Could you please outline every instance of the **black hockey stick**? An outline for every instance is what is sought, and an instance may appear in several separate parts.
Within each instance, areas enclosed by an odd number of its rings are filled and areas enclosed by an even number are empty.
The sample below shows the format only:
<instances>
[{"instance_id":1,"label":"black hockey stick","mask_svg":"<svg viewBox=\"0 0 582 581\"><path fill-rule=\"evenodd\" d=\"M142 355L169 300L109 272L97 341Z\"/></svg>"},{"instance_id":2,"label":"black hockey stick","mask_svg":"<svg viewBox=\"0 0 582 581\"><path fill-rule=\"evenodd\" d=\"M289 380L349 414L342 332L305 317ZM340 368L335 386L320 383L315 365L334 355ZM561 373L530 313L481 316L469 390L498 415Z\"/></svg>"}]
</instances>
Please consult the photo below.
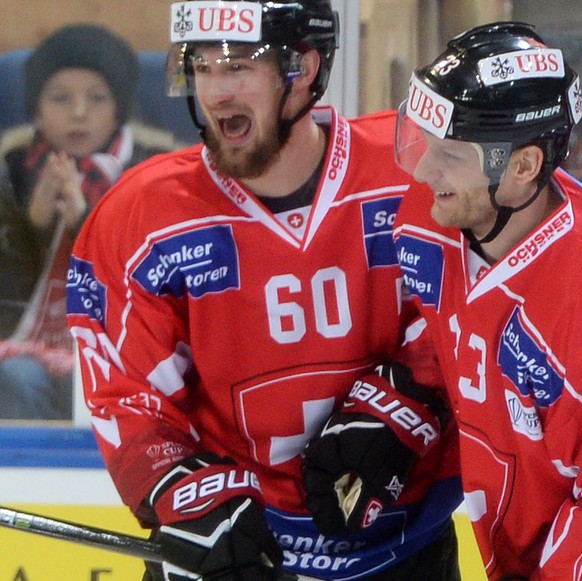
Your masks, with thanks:
<instances>
[{"instance_id":1,"label":"black hockey stick","mask_svg":"<svg viewBox=\"0 0 582 581\"><path fill-rule=\"evenodd\" d=\"M163 562L160 545L148 540L133 536L89 526L65 521L57 520L44 516L10 509L0 506L0 526L38 534L89 546L108 550L154 562Z\"/></svg>"},{"instance_id":2,"label":"black hockey stick","mask_svg":"<svg viewBox=\"0 0 582 581\"><path fill-rule=\"evenodd\" d=\"M153 562L160 562L164 561L162 554L161 545L146 539L99 528L56 519L36 514L13 510L0 505L0 526L33 533L88 546L107 550ZM297 579L295 575L284 572L277 579L277 581L293 581ZM204 577L200 577L200 581L210 581L215 575Z\"/></svg>"}]
</instances>

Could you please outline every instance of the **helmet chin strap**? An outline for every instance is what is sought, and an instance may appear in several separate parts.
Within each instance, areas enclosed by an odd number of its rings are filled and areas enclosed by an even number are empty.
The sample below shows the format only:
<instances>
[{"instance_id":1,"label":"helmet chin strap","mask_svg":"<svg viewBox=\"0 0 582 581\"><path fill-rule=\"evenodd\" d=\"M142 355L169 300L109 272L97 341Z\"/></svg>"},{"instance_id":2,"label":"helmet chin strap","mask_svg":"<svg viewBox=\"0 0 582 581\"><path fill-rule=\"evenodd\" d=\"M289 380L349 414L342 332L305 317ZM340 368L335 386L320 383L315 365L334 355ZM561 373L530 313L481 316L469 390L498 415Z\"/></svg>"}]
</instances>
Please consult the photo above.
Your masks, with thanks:
<instances>
[{"instance_id":1,"label":"helmet chin strap","mask_svg":"<svg viewBox=\"0 0 582 581\"><path fill-rule=\"evenodd\" d=\"M194 124L197 128L201 137L202 141L205 141L206 131L207 127L199 121L198 116L196 109L196 101L194 95L187 95L186 99L187 99L188 110L191 118Z\"/></svg>"},{"instance_id":2,"label":"helmet chin strap","mask_svg":"<svg viewBox=\"0 0 582 581\"><path fill-rule=\"evenodd\" d=\"M539 180L536 189L530 198L520 206L516 207L502 206L497 203L495 195L499 187L499 183L495 184L490 184L488 188L491 204L498 212L496 220L491 230L483 237L478 239L470 229L463 229L462 232L467 237L471 244L479 246L486 243L490 242L496 238L507 224L512 214L528 207L537 199L549 179L545 177Z\"/></svg>"},{"instance_id":3,"label":"helmet chin strap","mask_svg":"<svg viewBox=\"0 0 582 581\"><path fill-rule=\"evenodd\" d=\"M303 117L310 111L321 96L321 94L316 92L313 93L310 99L299 111L295 116L290 119L285 119L282 117L283 109L291 90L292 84L290 83L286 85L284 94L283 94L280 102L278 115L279 121L279 139L281 144L286 142L290 134L293 125Z\"/></svg>"}]
</instances>

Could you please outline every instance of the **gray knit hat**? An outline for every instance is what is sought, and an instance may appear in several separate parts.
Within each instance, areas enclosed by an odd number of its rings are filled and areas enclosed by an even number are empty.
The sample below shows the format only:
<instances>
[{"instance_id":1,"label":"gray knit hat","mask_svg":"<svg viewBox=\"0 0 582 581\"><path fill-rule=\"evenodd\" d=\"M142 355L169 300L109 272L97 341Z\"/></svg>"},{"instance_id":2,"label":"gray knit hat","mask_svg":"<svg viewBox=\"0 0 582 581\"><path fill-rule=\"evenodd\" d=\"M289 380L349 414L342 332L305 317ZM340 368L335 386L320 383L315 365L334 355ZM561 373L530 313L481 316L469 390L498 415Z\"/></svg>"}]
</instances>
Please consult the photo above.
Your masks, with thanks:
<instances>
[{"instance_id":1,"label":"gray knit hat","mask_svg":"<svg viewBox=\"0 0 582 581\"><path fill-rule=\"evenodd\" d=\"M26 111L30 117L34 117L42 89L47 81L58 71L65 68L83 68L93 70L102 74L112 89L117 105L118 121L123 124L127 119L133 102L135 88L139 77L139 64L136 54L127 42L103 26L91 24L76 24L63 27L47 38L32 52L25 65L25 73L24 98Z\"/></svg>"}]
</instances>

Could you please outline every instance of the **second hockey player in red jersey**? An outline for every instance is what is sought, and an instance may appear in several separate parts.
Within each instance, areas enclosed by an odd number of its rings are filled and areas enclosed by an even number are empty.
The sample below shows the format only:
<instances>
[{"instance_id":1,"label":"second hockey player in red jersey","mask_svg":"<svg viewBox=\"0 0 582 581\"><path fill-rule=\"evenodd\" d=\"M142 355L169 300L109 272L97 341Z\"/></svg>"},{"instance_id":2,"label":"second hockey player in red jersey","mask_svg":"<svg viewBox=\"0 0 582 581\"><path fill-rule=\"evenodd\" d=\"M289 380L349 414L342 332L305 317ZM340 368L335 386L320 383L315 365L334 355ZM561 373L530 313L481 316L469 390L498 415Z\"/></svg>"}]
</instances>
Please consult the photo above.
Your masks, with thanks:
<instances>
[{"instance_id":1,"label":"second hockey player in red jersey","mask_svg":"<svg viewBox=\"0 0 582 581\"><path fill-rule=\"evenodd\" d=\"M582 334L582 270L578 257L582 251L582 187L557 167L567 154L569 134L582 115L582 96L579 78L563 59L560 51L546 46L531 26L519 23L499 23L474 29L454 39L435 61L415 72L398 124L398 159L405 169L432 187L433 195L406 194L398 215L395 235L398 255L409 290L420 300L445 373L459 427L462 473L467 507L489 578L496 581L580 581L582 575L582 352L579 339Z\"/></svg>"},{"instance_id":2,"label":"second hockey player in red jersey","mask_svg":"<svg viewBox=\"0 0 582 581\"><path fill-rule=\"evenodd\" d=\"M327 0L304 0L300 2L184 2L172 6L173 51L169 63L174 92L185 92L205 144L153 159L126 175L90 216L76 242L68 282L69 323L80 349L84 391L101 451L121 497L145 526L153 528L168 560L162 567L148 563L146 579L185 580L201 575L226 581L274 579L281 569L310 579L456 581L459 577L451 515L460 500L455 429L432 392L415 383L439 384L411 301L403 301L401 273L392 240L393 221L403 194L412 187L410 178L385 156L392 148L396 116L390 113L348 121L330 107L312 108L327 86L338 34L337 15ZM414 370L414 383L403 368L390 364L397 356ZM373 369L387 362L383 377Z\"/></svg>"}]
</instances>

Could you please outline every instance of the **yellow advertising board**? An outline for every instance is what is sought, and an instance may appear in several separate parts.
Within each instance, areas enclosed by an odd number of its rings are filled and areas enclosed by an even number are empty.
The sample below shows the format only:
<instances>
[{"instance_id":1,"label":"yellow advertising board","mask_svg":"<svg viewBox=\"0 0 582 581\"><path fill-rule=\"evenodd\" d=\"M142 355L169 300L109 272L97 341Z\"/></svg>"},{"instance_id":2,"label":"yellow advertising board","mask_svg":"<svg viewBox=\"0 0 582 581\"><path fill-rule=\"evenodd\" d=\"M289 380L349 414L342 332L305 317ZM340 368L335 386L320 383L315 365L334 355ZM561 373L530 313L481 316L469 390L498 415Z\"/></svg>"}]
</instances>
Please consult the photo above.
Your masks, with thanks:
<instances>
[{"instance_id":1,"label":"yellow advertising board","mask_svg":"<svg viewBox=\"0 0 582 581\"><path fill-rule=\"evenodd\" d=\"M70 542L38 535L33 533L5 528L0 528L0 581L141 581L144 569L143 561L106 550L93 548ZM55 506L39 505L21 506L7 505L8 508L45 515L53 518L92 526L146 538L146 532L141 529L134 518L125 507L87 506Z\"/></svg>"}]
</instances>

